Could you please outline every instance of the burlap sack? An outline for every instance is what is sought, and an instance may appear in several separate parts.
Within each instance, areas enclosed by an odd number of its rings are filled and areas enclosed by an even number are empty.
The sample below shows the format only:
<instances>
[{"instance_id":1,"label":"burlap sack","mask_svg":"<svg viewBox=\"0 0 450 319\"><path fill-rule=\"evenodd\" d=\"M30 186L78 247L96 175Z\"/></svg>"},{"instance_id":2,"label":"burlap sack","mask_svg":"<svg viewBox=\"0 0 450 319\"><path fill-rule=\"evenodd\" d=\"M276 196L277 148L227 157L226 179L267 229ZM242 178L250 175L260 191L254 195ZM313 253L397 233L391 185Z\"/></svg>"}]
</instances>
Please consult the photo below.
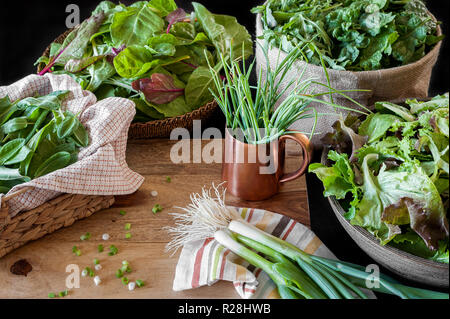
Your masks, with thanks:
<instances>
[{"instance_id":1,"label":"burlap sack","mask_svg":"<svg viewBox=\"0 0 450 319\"><path fill-rule=\"evenodd\" d=\"M371 106L377 101L389 101L414 97L419 98L427 98L432 69L438 58L441 42L439 42L430 52L421 59L411 64L382 70L352 72L327 69L329 75L331 87L339 90L368 89L370 92L351 92L345 94L365 106ZM335 111L332 107L318 103L311 103L318 113L328 113L319 117L315 133L312 138L315 148L322 148L320 138L332 129L332 125L339 117L340 112L344 117L350 112L342 110ZM313 78L318 82L326 84L327 80L323 68L298 60L285 78L285 83L300 77L300 72L306 67L304 79ZM262 67L263 77L266 72L266 59L261 46L265 46L265 40L257 38L256 53L257 73ZM292 129L310 134L315 119L302 119L293 124ZM285 58L286 53L275 48L271 48L268 53L271 68L275 68L278 62ZM354 108L358 108L354 103L334 93L333 98L335 104ZM256 35L259 37L264 33L260 13L256 19ZM313 85L310 90L317 92L328 91L323 86ZM329 95L320 98L329 101ZM281 98L287 97L289 90ZM437 34L441 34L440 27Z\"/></svg>"}]
</instances>

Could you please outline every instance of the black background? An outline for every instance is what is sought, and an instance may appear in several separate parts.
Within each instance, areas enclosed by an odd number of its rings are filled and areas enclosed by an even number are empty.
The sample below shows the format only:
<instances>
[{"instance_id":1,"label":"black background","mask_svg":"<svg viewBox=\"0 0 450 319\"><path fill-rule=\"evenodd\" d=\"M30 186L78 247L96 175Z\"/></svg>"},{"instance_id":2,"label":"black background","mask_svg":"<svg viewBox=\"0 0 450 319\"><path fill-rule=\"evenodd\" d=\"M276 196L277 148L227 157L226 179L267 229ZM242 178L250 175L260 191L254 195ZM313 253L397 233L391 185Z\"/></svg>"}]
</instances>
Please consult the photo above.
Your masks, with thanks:
<instances>
[{"instance_id":1,"label":"black background","mask_svg":"<svg viewBox=\"0 0 450 319\"><path fill-rule=\"evenodd\" d=\"M91 11L95 8L99 1L70 1L65 0L39 1L8 0L0 2L0 85L7 85L27 75L35 72L34 62L51 42L60 34L66 30L65 22L67 15L66 6L71 3L79 5L81 12L81 19L89 18ZM247 27L254 37L255 31L255 16L250 12L251 8L263 2L252 0L197 0L214 13L222 13L236 16L239 22ZM448 41L444 41L441 51L441 57L434 70L430 91L430 95L434 95L448 91L449 81ZM430 10L443 23L444 33L448 35L449 13L450 2L446 0L429 0L427 3ZM176 0L179 6L192 11L191 1L183 0ZM125 0L121 3L128 4L134 2Z\"/></svg>"},{"instance_id":2,"label":"black background","mask_svg":"<svg viewBox=\"0 0 450 319\"><path fill-rule=\"evenodd\" d=\"M37 72L34 63L49 43L66 30L65 22L67 15L65 11L67 5L71 3L79 5L81 12L81 19L87 18L98 3L98 1L11 1L0 1L0 85L8 85L25 76ZM365 265L373 262L351 239L340 225L332 212L327 200L322 197L322 187L318 179L307 175L309 202L313 229L325 244L341 259ZM249 12L251 8L257 5L262 1L228 0L199 0L212 12L232 15L236 16L239 22L247 27L254 37L255 31L255 16ZM441 49L440 58L433 72L430 90L430 96L449 91L449 79L448 40L446 39ZM449 13L450 2L446 0L429 0L428 5L430 10L443 24L443 32L448 35ZM178 0L178 5L188 10L192 9L190 1ZM219 128L223 126L223 119L218 115L214 122ZM395 276L403 283L424 287ZM382 272L392 275L388 270L382 268ZM388 296L379 295L379 298L391 298ZM134 1L122 1L122 3L128 4ZM319 154L315 154L315 160L319 160Z\"/></svg>"}]
</instances>

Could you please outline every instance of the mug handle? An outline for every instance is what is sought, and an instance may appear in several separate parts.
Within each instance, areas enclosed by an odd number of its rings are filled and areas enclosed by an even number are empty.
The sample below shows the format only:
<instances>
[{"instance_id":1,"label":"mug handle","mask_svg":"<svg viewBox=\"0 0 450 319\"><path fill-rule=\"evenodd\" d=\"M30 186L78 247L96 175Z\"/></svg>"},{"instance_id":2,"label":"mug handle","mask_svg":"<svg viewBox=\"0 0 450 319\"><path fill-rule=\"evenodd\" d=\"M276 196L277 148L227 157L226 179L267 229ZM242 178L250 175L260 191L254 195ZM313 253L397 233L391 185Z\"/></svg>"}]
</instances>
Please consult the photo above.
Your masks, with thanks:
<instances>
[{"instance_id":1,"label":"mug handle","mask_svg":"<svg viewBox=\"0 0 450 319\"><path fill-rule=\"evenodd\" d=\"M313 152L312 144L308 138L304 134L298 133L289 133L291 134L282 135L279 140L279 142L290 139L298 143L301 147L303 151L303 162L301 166L297 171L289 173L284 174L280 179L280 183L291 181L303 175L311 161Z\"/></svg>"}]
</instances>

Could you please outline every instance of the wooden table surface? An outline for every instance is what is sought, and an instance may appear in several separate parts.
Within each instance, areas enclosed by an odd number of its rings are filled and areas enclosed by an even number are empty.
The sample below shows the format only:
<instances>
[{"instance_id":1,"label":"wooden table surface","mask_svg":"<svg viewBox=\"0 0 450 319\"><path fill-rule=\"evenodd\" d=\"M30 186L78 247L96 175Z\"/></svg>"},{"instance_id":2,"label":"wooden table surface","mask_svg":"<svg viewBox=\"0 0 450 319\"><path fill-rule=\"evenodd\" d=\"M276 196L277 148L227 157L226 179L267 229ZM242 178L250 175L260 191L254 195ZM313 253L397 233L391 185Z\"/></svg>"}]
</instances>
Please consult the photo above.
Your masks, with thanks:
<instances>
[{"instance_id":1,"label":"wooden table surface","mask_svg":"<svg viewBox=\"0 0 450 319\"><path fill-rule=\"evenodd\" d=\"M91 277L81 277L80 288L70 290L67 298L177 298L185 299L194 298L240 298L230 282L219 282L214 285L181 292L173 292L172 287L179 252L173 256L165 252L165 246L169 239L168 235L162 228L173 223L172 218L168 213L174 211L173 206L187 206L191 192L200 192L203 187L221 183L221 164L175 164L170 161L170 149L177 142L164 139L129 141L127 153L127 162L131 168L145 177L145 182L135 194L124 196L117 196L115 204L109 209L99 212L88 218L77 222L72 226L55 232L41 239L26 245L0 259L0 298L46 298L49 292L57 292L65 290L67 264L76 264L81 270L88 266L93 268L93 259L98 258L103 269L97 272L103 282L96 287ZM308 226L310 225L305 178L303 177L283 185L279 194L268 200L260 202L245 202L227 195L227 204L235 206L261 208L286 215ZM133 271L127 277L131 280L141 279L145 281L146 286L130 292L115 275L116 270L120 268L123 260L128 260ZM293 171L299 167L299 149L295 144L287 143L286 171ZM14 275L10 272L11 264L23 258L27 259L34 269L26 277ZM107 256L108 246L114 244L120 252L114 256ZM130 222L132 238L126 239L124 225ZM157 203L163 207L163 211L155 215L150 209ZM71 252L74 244L81 249L82 255L78 257ZM81 241L79 237L87 232L93 236L87 241ZM99 254L96 247L100 244L105 245L105 252ZM101 236L107 232L111 237L109 241L102 241ZM150 196L153 189L159 193L157 197ZM118 214L122 210L126 211L125 217ZM168 175L172 178L170 183L165 180Z\"/></svg>"}]
</instances>

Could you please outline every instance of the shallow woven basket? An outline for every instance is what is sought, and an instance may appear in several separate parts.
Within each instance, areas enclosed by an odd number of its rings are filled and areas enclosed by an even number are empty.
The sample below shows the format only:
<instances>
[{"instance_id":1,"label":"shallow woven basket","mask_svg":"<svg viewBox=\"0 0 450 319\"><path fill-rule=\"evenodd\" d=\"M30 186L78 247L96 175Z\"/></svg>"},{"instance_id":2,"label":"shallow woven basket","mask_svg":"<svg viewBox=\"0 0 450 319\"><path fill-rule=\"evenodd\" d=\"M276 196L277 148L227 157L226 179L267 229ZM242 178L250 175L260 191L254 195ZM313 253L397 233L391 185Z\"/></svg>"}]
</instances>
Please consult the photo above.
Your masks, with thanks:
<instances>
[{"instance_id":1,"label":"shallow woven basket","mask_svg":"<svg viewBox=\"0 0 450 319\"><path fill-rule=\"evenodd\" d=\"M189 130L192 129L194 120L209 120L213 115L218 106L216 102L213 101L193 111L180 116L158 120L151 121L144 123L131 123L128 136L129 139L141 139L161 137L169 137L172 130L176 128L185 128ZM70 29L57 37L52 43L63 43L68 34L73 30ZM45 50L42 55L49 57L51 43ZM37 68L38 73L45 67L45 63L40 63Z\"/></svg>"},{"instance_id":2,"label":"shallow woven basket","mask_svg":"<svg viewBox=\"0 0 450 319\"><path fill-rule=\"evenodd\" d=\"M102 196L70 194L63 194L29 211L23 212L11 218L9 214L8 202L7 201L29 189L25 188L20 191L4 197L2 201L2 206L0 209L0 258L30 241L38 239L61 228L70 226L77 220L85 218L100 210L110 207L114 202L114 196Z\"/></svg>"}]
</instances>

